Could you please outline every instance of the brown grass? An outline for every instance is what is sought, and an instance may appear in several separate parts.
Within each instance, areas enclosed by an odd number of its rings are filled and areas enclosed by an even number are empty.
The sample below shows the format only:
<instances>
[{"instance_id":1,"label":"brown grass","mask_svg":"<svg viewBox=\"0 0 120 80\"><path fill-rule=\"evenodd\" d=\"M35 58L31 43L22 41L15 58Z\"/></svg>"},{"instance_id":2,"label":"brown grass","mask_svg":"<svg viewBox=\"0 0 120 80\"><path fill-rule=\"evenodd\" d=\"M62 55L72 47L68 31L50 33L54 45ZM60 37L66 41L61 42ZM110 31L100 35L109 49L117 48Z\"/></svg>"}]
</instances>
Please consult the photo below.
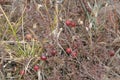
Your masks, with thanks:
<instances>
[{"instance_id":1,"label":"brown grass","mask_svg":"<svg viewBox=\"0 0 120 80\"><path fill-rule=\"evenodd\" d=\"M57 4L56 0L18 0L20 1L14 0L0 0L0 5L1 3L0 10L0 79L3 80L119 80L120 76L120 36L120 14L119 10L120 4L119 0L110 0L112 1L106 0L65 0L61 3ZM76 52L78 54L73 57L71 52L71 54L66 53L66 48L72 49L72 52ZM71 27L66 25L67 19L75 23L75 27ZM35 65L38 65L40 69L37 71L33 70ZM41 55L47 57L47 60L41 59ZM55 51L55 55L50 54ZM27 37L28 33L30 36L30 38ZM21 70L25 71L21 74ZM111 54L115 54L112 57Z\"/></svg>"}]
</instances>

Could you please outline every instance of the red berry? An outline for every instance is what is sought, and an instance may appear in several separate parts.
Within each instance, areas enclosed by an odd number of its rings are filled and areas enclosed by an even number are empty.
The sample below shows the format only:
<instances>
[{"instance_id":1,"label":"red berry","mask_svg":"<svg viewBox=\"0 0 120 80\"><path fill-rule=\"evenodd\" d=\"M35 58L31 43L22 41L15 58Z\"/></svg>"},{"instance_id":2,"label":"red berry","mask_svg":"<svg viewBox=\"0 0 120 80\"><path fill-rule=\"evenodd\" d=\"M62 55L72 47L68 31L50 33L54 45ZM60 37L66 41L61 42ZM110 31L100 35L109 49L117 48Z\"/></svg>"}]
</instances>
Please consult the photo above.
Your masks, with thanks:
<instances>
[{"instance_id":1,"label":"red berry","mask_svg":"<svg viewBox=\"0 0 120 80\"><path fill-rule=\"evenodd\" d=\"M25 70L21 70L20 73L20 75L24 75L25 74Z\"/></svg>"},{"instance_id":2,"label":"red berry","mask_svg":"<svg viewBox=\"0 0 120 80\"><path fill-rule=\"evenodd\" d=\"M74 59L75 58L77 57L77 52L72 52L71 55Z\"/></svg>"},{"instance_id":3,"label":"red berry","mask_svg":"<svg viewBox=\"0 0 120 80\"><path fill-rule=\"evenodd\" d=\"M37 65L35 65L34 68L35 71L38 71L39 70L39 66Z\"/></svg>"},{"instance_id":4,"label":"red berry","mask_svg":"<svg viewBox=\"0 0 120 80\"><path fill-rule=\"evenodd\" d=\"M75 22L71 22L70 26L71 24L71 27L75 27L76 26Z\"/></svg>"},{"instance_id":5,"label":"red berry","mask_svg":"<svg viewBox=\"0 0 120 80\"><path fill-rule=\"evenodd\" d=\"M66 23L67 26L74 27L76 26L75 22L69 21L71 20L67 20Z\"/></svg>"},{"instance_id":6,"label":"red berry","mask_svg":"<svg viewBox=\"0 0 120 80\"><path fill-rule=\"evenodd\" d=\"M69 20L67 20L66 23L67 26L70 26L71 25L71 21Z\"/></svg>"},{"instance_id":7,"label":"red berry","mask_svg":"<svg viewBox=\"0 0 120 80\"><path fill-rule=\"evenodd\" d=\"M51 55L56 56L54 55L58 52L56 50L52 50L51 53Z\"/></svg>"},{"instance_id":8,"label":"red berry","mask_svg":"<svg viewBox=\"0 0 120 80\"><path fill-rule=\"evenodd\" d=\"M114 56L115 54L116 53L112 50L110 50L109 53L110 57Z\"/></svg>"},{"instance_id":9,"label":"red berry","mask_svg":"<svg viewBox=\"0 0 120 80\"><path fill-rule=\"evenodd\" d=\"M47 60L47 57L44 55L42 55L41 58L41 60L45 60L43 61Z\"/></svg>"},{"instance_id":10,"label":"red berry","mask_svg":"<svg viewBox=\"0 0 120 80\"><path fill-rule=\"evenodd\" d=\"M67 48L66 51L66 53L71 54L72 51L71 48Z\"/></svg>"}]
</instances>

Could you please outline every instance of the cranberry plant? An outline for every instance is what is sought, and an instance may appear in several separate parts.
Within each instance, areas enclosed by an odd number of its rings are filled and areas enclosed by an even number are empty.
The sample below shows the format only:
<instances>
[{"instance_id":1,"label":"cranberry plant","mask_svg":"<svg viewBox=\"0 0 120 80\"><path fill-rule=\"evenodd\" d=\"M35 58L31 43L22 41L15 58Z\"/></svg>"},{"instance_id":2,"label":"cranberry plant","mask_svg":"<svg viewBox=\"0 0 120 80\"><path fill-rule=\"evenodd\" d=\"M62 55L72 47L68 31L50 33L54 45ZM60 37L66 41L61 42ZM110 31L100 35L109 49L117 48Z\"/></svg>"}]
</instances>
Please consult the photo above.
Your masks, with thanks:
<instances>
[{"instance_id":1,"label":"cranberry plant","mask_svg":"<svg viewBox=\"0 0 120 80\"><path fill-rule=\"evenodd\" d=\"M96 1L98 0L18 0L20 1L14 0L2 0L0 3L0 43L0 80L11 80L9 79L17 80L115 80L119 80L120 74L119 69L120 60L119 56L120 50L120 41L119 34L120 36L119 19L119 13L113 8L114 6L120 4L116 1L102 0ZM104 11L106 8L107 12Z\"/></svg>"}]
</instances>

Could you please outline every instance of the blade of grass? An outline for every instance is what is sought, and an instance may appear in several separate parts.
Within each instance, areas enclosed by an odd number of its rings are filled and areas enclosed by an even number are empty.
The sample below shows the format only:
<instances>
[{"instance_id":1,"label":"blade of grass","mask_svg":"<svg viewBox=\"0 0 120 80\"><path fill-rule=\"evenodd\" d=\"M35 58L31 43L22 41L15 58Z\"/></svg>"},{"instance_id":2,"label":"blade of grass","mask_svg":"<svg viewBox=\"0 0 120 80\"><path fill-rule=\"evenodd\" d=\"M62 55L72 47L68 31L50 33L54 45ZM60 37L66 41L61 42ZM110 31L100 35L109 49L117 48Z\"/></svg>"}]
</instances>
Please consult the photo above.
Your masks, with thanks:
<instances>
[{"instance_id":1,"label":"blade of grass","mask_svg":"<svg viewBox=\"0 0 120 80\"><path fill-rule=\"evenodd\" d=\"M0 9L5 17L12 31L14 36L16 37L16 33L11 23L3 9L1 5L0 4Z\"/></svg>"}]
</instances>

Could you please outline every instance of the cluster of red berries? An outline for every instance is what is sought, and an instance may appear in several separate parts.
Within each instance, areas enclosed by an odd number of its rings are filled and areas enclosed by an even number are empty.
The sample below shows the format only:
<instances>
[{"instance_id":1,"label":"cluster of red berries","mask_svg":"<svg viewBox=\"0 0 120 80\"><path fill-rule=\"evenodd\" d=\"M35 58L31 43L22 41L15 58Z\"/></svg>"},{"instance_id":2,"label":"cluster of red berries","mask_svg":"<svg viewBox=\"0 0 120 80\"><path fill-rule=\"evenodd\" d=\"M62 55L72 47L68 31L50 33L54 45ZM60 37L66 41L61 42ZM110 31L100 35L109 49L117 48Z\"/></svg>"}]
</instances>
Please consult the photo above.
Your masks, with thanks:
<instances>
[{"instance_id":1,"label":"cluster of red berries","mask_svg":"<svg viewBox=\"0 0 120 80\"><path fill-rule=\"evenodd\" d=\"M40 69L38 65L36 65L32 68L36 71L38 71ZM20 73L21 77L22 76L25 74L25 70L21 70Z\"/></svg>"},{"instance_id":2,"label":"cluster of red berries","mask_svg":"<svg viewBox=\"0 0 120 80\"><path fill-rule=\"evenodd\" d=\"M66 51L67 54L70 54L73 58L77 57L77 52L73 51L72 50L71 48L67 48ZM76 26L76 23L70 20L67 20L66 23L67 26L74 27ZM28 40L31 40L32 39L32 35L30 34L26 34L25 38ZM40 59L44 61L46 61L47 60L47 56L45 55L41 55ZM55 50L53 50L50 52L52 56L55 56L57 53L57 51ZM32 68L36 71L38 71L40 69L38 65L36 65ZM23 75L25 74L25 70L21 70L20 73L20 75L24 76Z\"/></svg>"},{"instance_id":3,"label":"cluster of red berries","mask_svg":"<svg viewBox=\"0 0 120 80\"><path fill-rule=\"evenodd\" d=\"M69 54L74 58L78 57L77 56L77 52L71 50L73 49L69 48L66 48L66 53Z\"/></svg>"},{"instance_id":4,"label":"cluster of red berries","mask_svg":"<svg viewBox=\"0 0 120 80\"><path fill-rule=\"evenodd\" d=\"M77 52L71 50L73 49L69 48L66 48L66 53L71 55L74 59L75 58L77 57ZM40 60L46 61L47 60L47 56L45 55L41 55ZM37 71L41 68L37 65L36 65L32 68L36 71ZM52 56L56 55L57 51L56 50L52 50L51 53L51 55L54 55ZM21 77L22 76L25 74L25 70L21 70L20 73Z\"/></svg>"},{"instance_id":5,"label":"cluster of red berries","mask_svg":"<svg viewBox=\"0 0 120 80\"><path fill-rule=\"evenodd\" d=\"M71 55L73 58L77 57L77 52L76 51L72 51L72 49L70 48L66 48L66 53ZM47 60L47 56L46 55L42 55L40 58L41 60L46 61ZM51 53L52 56L54 56L58 53L57 52L56 50L52 50Z\"/></svg>"},{"instance_id":6,"label":"cluster of red berries","mask_svg":"<svg viewBox=\"0 0 120 80\"><path fill-rule=\"evenodd\" d=\"M40 60L46 61L47 60L47 56L46 55L42 55L40 58ZM38 65L36 65L32 68L36 71L38 71L40 69ZM21 70L20 73L21 77L22 76L25 74L25 70Z\"/></svg>"},{"instance_id":7,"label":"cluster of red berries","mask_svg":"<svg viewBox=\"0 0 120 80\"><path fill-rule=\"evenodd\" d=\"M76 26L76 23L70 20L66 20L66 22L65 22L67 26L74 27Z\"/></svg>"},{"instance_id":8,"label":"cluster of red berries","mask_svg":"<svg viewBox=\"0 0 120 80\"><path fill-rule=\"evenodd\" d=\"M53 56L55 56L57 53L57 51L55 50L53 50L49 53ZM47 56L46 55L42 55L41 58L41 60L46 61L47 60Z\"/></svg>"}]
</instances>

